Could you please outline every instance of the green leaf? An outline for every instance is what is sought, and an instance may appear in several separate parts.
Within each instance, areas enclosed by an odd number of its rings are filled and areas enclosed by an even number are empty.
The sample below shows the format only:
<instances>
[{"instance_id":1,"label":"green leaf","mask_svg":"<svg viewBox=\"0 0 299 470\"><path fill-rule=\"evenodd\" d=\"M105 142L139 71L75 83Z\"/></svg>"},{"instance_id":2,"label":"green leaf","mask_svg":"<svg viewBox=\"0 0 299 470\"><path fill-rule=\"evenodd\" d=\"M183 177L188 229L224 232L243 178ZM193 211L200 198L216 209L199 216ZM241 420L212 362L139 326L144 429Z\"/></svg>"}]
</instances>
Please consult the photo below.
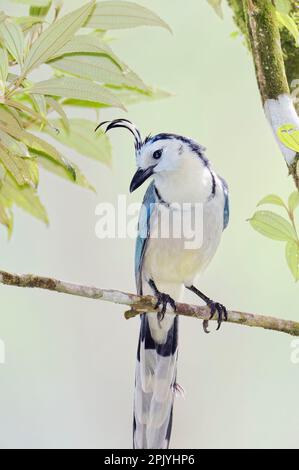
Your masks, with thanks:
<instances>
[{"instance_id":1,"label":"green leaf","mask_svg":"<svg viewBox=\"0 0 299 470\"><path fill-rule=\"evenodd\" d=\"M236 39L240 37L241 35L240 31L234 31L230 33L230 37L233 39Z\"/></svg>"},{"instance_id":2,"label":"green leaf","mask_svg":"<svg viewBox=\"0 0 299 470\"><path fill-rule=\"evenodd\" d=\"M120 101L110 92L99 85L87 80L71 77L64 77L56 79L55 78L43 81L35 84L31 87L24 90L25 92L56 96L79 99L89 101L95 101L104 104L124 109L124 108Z\"/></svg>"},{"instance_id":3,"label":"green leaf","mask_svg":"<svg viewBox=\"0 0 299 470\"><path fill-rule=\"evenodd\" d=\"M277 131L277 135L280 141L287 147L295 151L295 152L299 152L299 130L292 124L284 124L284 125L280 127Z\"/></svg>"},{"instance_id":4,"label":"green leaf","mask_svg":"<svg viewBox=\"0 0 299 470\"><path fill-rule=\"evenodd\" d=\"M14 22L20 26L23 32L24 33L25 33L34 25L42 23L42 19L37 17L30 16L26 16L24 17L16 17L14 18Z\"/></svg>"},{"instance_id":5,"label":"green leaf","mask_svg":"<svg viewBox=\"0 0 299 470\"><path fill-rule=\"evenodd\" d=\"M276 14L279 24L280 22L280 25L286 28L294 38L296 46L298 46L299 44L299 32L298 27L295 21L292 17L287 14L277 11L276 10Z\"/></svg>"},{"instance_id":6,"label":"green leaf","mask_svg":"<svg viewBox=\"0 0 299 470\"><path fill-rule=\"evenodd\" d=\"M19 77L20 76L14 73L9 72L8 75L8 80L10 83L14 83Z\"/></svg>"},{"instance_id":7,"label":"green leaf","mask_svg":"<svg viewBox=\"0 0 299 470\"><path fill-rule=\"evenodd\" d=\"M62 48L83 24L93 8L94 2L93 0L82 7L64 16L46 29L37 39L30 50L24 65L23 73L24 75L41 64L48 61L58 50Z\"/></svg>"},{"instance_id":8,"label":"green leaf","mask_svg":"<svg viewBox=\"0 0 299 470\"><path fill-rule=\"evenodd\" d=\"M79 167L72 162L72 166L74 167L76 175L76 179L71 178L69 172L66 171L65 168L57 164L54 160L43 155L38 155L38 161L41 166L46 170L52 173L84 188L89 189L96 192L95 188L91 185L83 174L80 170ZM38 154L33 153L34 156Z\"/></svg>"},{"instance_id":9,"label":"green leaf","mask_svg":"<svg viewBox=\"0 0 299 470\"><path fill-rule=\"evenodd\" d=\"M46 102L61 118L64 126L67 131L69 128L69 123L68 118L62 106L58 101L53 98L49 97L46 97Z\"/></svg>"},{"instance_id":10,"label":"green leaf","mask_svg":"<svg viewBox=\"0 0 299 470\"><path fill-rule=\"evenodd\" d=\"M290 12L291 6L290 0L275 0L275 6L278 12L279 11L281 13L287 14Z\"/></svg>"},{"instance_id":11,"label":"green leaf","mask_svg":"<svg viewBox=\"0 0 299 470\"><path fill-rule=\"evenodd\" d=\"M294 277L295 281L299 281L299 247L298 242L293 241L289 241L286 245L286 247L285 254L288 265L291 272Z\"/></svg>"},{"instance_id":12,"label":"green leaf","mask_svg":"<svg viewBox=\"0 0 299 470\"><path fill-rule=\"evenodd\" d=\"M294 212L299 205L299 191L294 191L289 197L288 201L288 205L290 212Z\"/></svg>"},{"instance_id":13,"label":"green leaf","mask_svg":"<svg viewBox=\"0 0 299 470\"><path fill-rule=\"evenodd\" d=\"M9 113L13 118L15 123L16 122L17 122L19 127L22 127L24 123L23 124L22 118L17 110L12 107L7 109L9 110ZM1 116L0 118L0 125L1 123ZM2 113L0 111L0 117Z\"/></svg>"},{"instance_id":14,"label":"green leaf","mask_svg":"<svg viewBox=\"0 0 299 470\"><path fill-rule=\"evenodd\" d=\"M157 26L165 28L171 32L170 26L157 15L150 10L135 3L124 1L101 1L96 4L95 8L84 26L91 28L104 29L102 30L121 29L130 28L144 25L149 26Z\"/></svg>"},{"instance_id":15,"label":"green leaf","mask_svg":"<svg viewBox=\"0 0 299 470\"><path fill-rule=\"evenodd\" d=\"M68 106L85 108L90 109L97 109L105 108L105 105L102 104L97 102L91 101L82 100L78 99L66 99L62 101L63 106Z\"/></svg>"},{"instance_id":16,"label":"green leaf","mask_svg":"<svg viewBox=\"0 0 299 470\"><path fill-rule=\"evenodd\" d=\"M16 3L19 3L24 4L29 6L33 6L44 7L48 5L49 1L50 0L12 0Z\"/></svg>"},{"instance_id":17,"label":"green leaf","mask_svg":"<svg viewBox=\"0 0 299 470\"><path fill-rule=\"evenodd\" d=\"M13 227L13 215L11 211L4 206L3 207L2 202L0 198L0 222L1 224L6 226L8 231L8 237L10 240L11 236Z\"/></svg>"},{"instance_id":18,"label":"green leaf","mask_svg":"<svg viewBox=\"0 0 299 470\"><path fill-rule=\"evenodd\" d=\"M36 187L38 183L38 168L36 162L30 158L24 158L16 156L8 150L0 143L0 160L9 173L13 176L17 183L17 184L21 186L27 184L31 185L32 187Z\"/></svg>"},{"instance_id":19,"label":"green leaf","mask_svg":"<svg viewBox=\"0 0 299 470\"><path fill-rule=\"evenodd\" d=\"M2 126L5 128L9 126L17 129L21 129L20 125L19 121L15 115L14 112L15 110L11 108L7 108L2 105L0 105L0 126Z\"/></svg>"},{"instance_id":20,"label":"green leaf","mask_svg":"<svg viewBox=\"0 0 299 470\"><path fill-rule=\"evenodd\" d=\"M118 87L109 85L107 88L111 89L114 93L121 101L125 105L130 105L146 101L153 101L167 98L172 96L171 94L163 90L151 87L147 87L146 92L136 88ZM69 99L64 104L68 105L72 104Z\"/></svg>"},{"instance_id":21,"label":"green leaf","mask_svg":"<svg viewBox=\"0 0 299 470\"><path fill-rule=\"evenodd\" d=\"M30 148L32 148L40 152L47 154L52 158L59 164L66 168L67 172L68 170L74 179L75 177L75 173L74 169L68 160L63 157L52 145L34 134L28 132L20 128L17 128L13 126L7 126L2 128L9 134L15 138L21 141Z\"/></svg>"},{"instance_id":22,"label":"green leaf","mask_svg":"<svg viewBox=\"0 0 299 470\"><path fill-rule=\"evenodd\" d=\"M95 123L85 119L74 118L69 120L70 128L69 132L66 131L61 120L50 120L53 126L59 129L59 133L56 133L48 129L46 130L49 134L60 142L74 149L81 154L103 163L108 164L111 162L111 145L109 139L103 131L95 133L94 131L95 127Z\"/></svg>"},{"instance_id":23,"label":"green leaf","mask_svg":"<svg viewBox=\"0 0 299 470\"><path fill-rule=\"evenodd\" d=\"M106 85L106 88L111 89L117 97L119 97L122 103L126 105L130 105L146 101L151 101L168 98L172 96L171 94L163 90L158 89L154 88L148 87L146 92L142 92L141 90L134 88L118 87L109 85ZM67 99L63 101L63 106L71 106L89 108L93 108L97 109L102 108L104 106L96 102L89 102L84 100L72 99Z\"/></svg>"},{"instance_id":24,"label":"green leaf","mask_svg":"<svg viewBox=\"0 0 299 470\"><path fill-rule=\"evenodd\" d=\"M90 34L86 34L84 35L77 35L68 41L65 46L56 52L52 58L53 59L63 56L67 54L81 53L104 54L108 55L110 57L121 67L122 65L121 61L117 57L107 43L102 40L98 35Z\"/></svg>"},{"instance_id":25,"label":"green leaf","mask_svg":"<svg viewBox=\"0 0 299 470\"><path fill-rule=\"evenodd\" d=\"M0 89L2 93L3 94L4 94L6 86L6 82L8 74L8 58L6 50L4 49L0 46Z\"/></svg>"},{"instance_id":26,"label":"green leaf","mask_svg":"<svg viewBox=\"0 0 299 470\"><path fill-rule=\"evenodd\" d=\"M212 7L215 11L217 15L221 18L223 18L222 5L221 7L222 0L207 0L208 2Z\"/></svg>"},{"instance_id":27,"label":"green leaf","mask_svg":"<svg viewBox=\"0 0 299 470\"><path fill-rule=\"evenodd\" d=\"M271 194L266 196L259 201L257 205L258 206L265 204L271 204L279 206L286 207L283 200L278 196L274 194Z\"/></svg>"},{"instance_id":28,"label":"green leaf","mask_svg":"<svg viewBox=\"0 0 299 470\"><path fill-rule=\"evenodd\" d=\"M48 217L45 208L42 204L35 189L28 186L19 187L12 178L7 174L0 188L0 195L2 195L6 198L10 200L16 205L31 215L42 221L48 225Z\"/></svg>"},{"instance_id":29,"label":"green leaf","mask_svg":"<svg viewBox=\"0 0 299 470\"><path fill-rule=\"evenodd\" d=\"M23 95L17 100L14 100L6 99L6 104L11 108L15 108L20 111L28 115L30 119L35 118L36 121L46 124L46 119L40 114L30 107L26 105L23 103L27 98L27 96ZM26 118L28 118L27 115Z\"/></svg>"},{"instance_id":30,"label":"green leaf","mask_svg":"<svg viewBox=\"0 0 299 470\"><path fill-rule=\"evenodd\" d=\"M80 54L70 54L72 55L67 55L50 62L51 66L57 69L79 77L107 84L123 85L130 87L137 87L141 89L146 89L145 85L139 77L128 68L122 70L115 62L105 55L98 55L90 54L86 55Z\"/></svg>"},{"instance_id":31,"label":"green leaf","mask_svg":"<svg viewBox=\"0 0 299 470\"><path fill-rule=\"evenodd\" d=\"M24 44L24 38L23 33L20 27L9 19L8 19L1 23L0 24L0 35L7 49L11 55L17 62L19 64L23 64Z\"/></svg>"},{"instance_id":32,"label":"green leaf","mask_svg":"<svg viewBox=\"0 0 299 470\"><path fill-rule=\"evenodd\" d=\"M46 119L47 112L46 101L44 96L42 95L36 94L32 94L28 97L31 99L34 109L39 113L41 117L43 117ZM32 86L32 82L27 79L23 81L24 86ZM22 98L27 98L27 97L23 95Z\"/></svg>"},{"instance_id":33,"label":"green leaf","mask_svg":"<svg viewBox=\"0 0 299 470\"><path fill-rule=\"evenodd\" d=\"M42 95L37 94L33 94L29 96L31 96L35 110L42 116L46 118L47 112L46 101L44 96Z\"/></svg>"},{"instance_id":34,"label":"green leaf","mask_svg":"<svg viewBox=\"0 0 299 470\"><path fill-rule=\"evenodd\" d=\"M0 223L5 226L7 227L8 233L8 238L10 238L12 233L13 225L13 216L12 212L10 208L11 204L8 200L1 195L1 186L0 188Z\"/></svg>"},{"instance_id":35,"label":"green leaf","mask_svg":"<svg viewBox=\"0 0 299 470\"><path fill-rule=\"evenodd\" d=\"M30 157L28 150L25 144L15 139L1 129L0 130L0 142L8 151L12 152L15 156L24 157Z\"/></svg>"},{"instance_id":36,"label":"green leaf","mask_svg":"<svg viewBox=\"0 0 299 470\"><path fill-rule=\"evenodd\" d=\"M29 14L36 17L41 18L45 18L51 6L52 0L48 0L48 3L45 5L41 6L37 6L35 5L30 7Z\"/></svg>"},{"instance_id":37,"label":"green leaf","mask_svg":"<svg viewBox=\"0 0 299 470\"><path fill-rule=\"evenodd\" d=\"M257 211L249 221L252 227L257 231L266 237L270 238L274 240L285 241L292 241L296 240L296 235L293 226L284 218L270 211Z\"/></svg>"}]
</instances>

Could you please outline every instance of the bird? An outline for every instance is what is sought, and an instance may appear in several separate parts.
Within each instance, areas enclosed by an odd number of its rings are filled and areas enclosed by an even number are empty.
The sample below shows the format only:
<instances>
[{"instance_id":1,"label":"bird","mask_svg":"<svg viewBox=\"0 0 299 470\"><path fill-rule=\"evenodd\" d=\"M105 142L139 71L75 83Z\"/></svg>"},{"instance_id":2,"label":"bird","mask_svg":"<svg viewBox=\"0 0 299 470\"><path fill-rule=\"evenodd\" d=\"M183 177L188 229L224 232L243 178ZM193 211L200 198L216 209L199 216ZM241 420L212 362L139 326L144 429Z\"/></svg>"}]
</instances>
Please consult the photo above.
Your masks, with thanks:
<instances>
[{"instance_id":1,"label":"bird","mask_svg":"<svg viewBox=\"0 0 299 470\"><path fill-rule=\"evenodd\" d=\"M223 320L227 320L227 309L222 303L216 302L195 287L194 282L198 274L205 269L215 254L223 232L229 221L229 195L227 182L214 171L206 155L206 149L194 140L180 135L169 133L161 133L142 139L140 131L131 121L122 118L102 122L96 128L106 125L106 132L116 128L125 128L134 136L135 152L137 168L130 185L130 192L134 191L148 180L152 179L145 193L140 211L135 253L135 274L137 293L141 295L154 295L157 299L155 312L141 314L140 334L138 343L135 382L133 422L133 448L138 449L168 449L172 428L174 395L182 389L177 382L178 334L178 316L176 312L176 303L181 299L185 289L190 290L210 307L210 320L217 314L218 330ZM200 243L188 246L184 230L177 230L179 236L174 236L170 229L167 237L161 235L161 221L170 220L174 229L186 225L186 218L191 220L193 215L199 219ZM203 320L204 331L208 333L208 320ZM197 206L202 210L196 213Z\"/></svg>"}]
</instances>

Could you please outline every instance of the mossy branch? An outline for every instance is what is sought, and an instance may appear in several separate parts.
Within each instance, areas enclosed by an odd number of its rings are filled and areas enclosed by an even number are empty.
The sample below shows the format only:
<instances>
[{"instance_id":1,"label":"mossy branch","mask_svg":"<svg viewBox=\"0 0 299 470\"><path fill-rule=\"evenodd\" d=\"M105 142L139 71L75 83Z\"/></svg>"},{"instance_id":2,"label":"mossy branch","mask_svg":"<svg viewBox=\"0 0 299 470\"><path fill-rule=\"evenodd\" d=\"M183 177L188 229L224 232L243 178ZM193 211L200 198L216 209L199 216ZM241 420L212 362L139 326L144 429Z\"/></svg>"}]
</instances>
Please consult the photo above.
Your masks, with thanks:
<instances>
[{"instance_id":1,"label":"mossy branch","mask_svg":"<svg viewBox=\"0 0 299 470\"><path fill-rule=\"evenodd\" d=\"M279 30L280 36L280 41L282 50L285 69L289 88L291 88L292 81L299 78L299 59L298 48L295 43L294 39L290 32L285 27ZM246 45L250 50L250 45L243 4L243 0L227 0L228 4L232 10L235 23L245 40ZM290 15L298 15L298 2L293 0L291 2L291 8ZM272 3L267 1L266 3Z\"/></svg>"},{"instance_id":2,"label":"mossy branch","mask_svg":"<svg viewBox=\"0 0 299 470\"><path fill-rule=\"evenodd\" d=\"M259 0L243 0L244 10L250 44L255 66L257 79L263 104L268 99L276 99L278 96L289 92L289 88L285 72L283 56L280 40L280 34L275 9L271 1Z\"/></svg>"},{"instance_id":3,"label":"mossy branch","mask_svg":"<svg viewBox=\"0 0 299 470\"><path fill-rule=\"evenodd\" d=\"M298 54L294 42L289 33L282 30L281 36L274 3L269 0L228 0L228 4L232 9L235 22L245 38L245 42L252 53L256 76L265 113L286 162L288 169L294 180L297 189L299 189L299 177L298 168L299 158L298 154L287 147L277 138L277 129L285 124L293 124L299 129L299 119L290 95L290 85L297 70L299 74L299 59L294 68L294 54L298 59Z\"/></svg>"},{"instance_id":4,"label":"mossy branch","mask_svg":"<svg viewBox=\"0 0 299 470\"><path fill-rule=\"evenodd\" d=\"M21 275L0 271L0 283L6 285L18 287L33 288L39 288L66 294L101 300L123 305L129 306L130 310L125 313L125 318L128 319L136 316L143 312L155 312L156 299L151 296L141 296L116 290L99 288L91 286L79 285L63 281L48 277L44 277L31 274L25 274ZM299 323L297 322L280 319L273 317L230 310L228 313L228 322L246 326L263 328L289 334L295 336L299 336ZM177 309L176 314L203 320L209 319L210 315L210 308L181 303L177 303Z\"/></svg>"}]
</instances>

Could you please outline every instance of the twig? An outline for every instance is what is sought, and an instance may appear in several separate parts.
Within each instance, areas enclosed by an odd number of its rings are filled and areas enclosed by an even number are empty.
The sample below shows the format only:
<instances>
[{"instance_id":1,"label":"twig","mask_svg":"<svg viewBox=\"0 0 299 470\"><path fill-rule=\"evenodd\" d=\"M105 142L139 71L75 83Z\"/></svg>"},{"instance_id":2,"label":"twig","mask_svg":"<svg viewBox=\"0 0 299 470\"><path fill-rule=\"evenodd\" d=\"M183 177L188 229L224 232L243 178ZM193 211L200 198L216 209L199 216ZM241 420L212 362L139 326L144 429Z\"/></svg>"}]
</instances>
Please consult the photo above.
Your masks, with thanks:
<instances>
[{"instance_id":1,"label":"twig","mask_svg":"<svg viewBox=\"0 0 299 470\"><path fill-rule=\"evenodd\" d=\"M116 290L99 288L91 286L79 285L47 277L43 277L31 274L25 274L21 275L0 271L0 283L11 286L44 289L67 294L106 301L128 306L132 309L125 313L125 318L129 319L138 315L143 312L155 312L156 299L151 296L141 296ZM247 313L236 311L228 311L228 322L247 326L256 327L282 332L295 336L299 336L299 323L292 321L280 319L273 317ZM177 303L177 314L180 315L200 319L209 319L210 313L210 308L181 303ZM172 310L167 310L169 314Z\"/></svg>"}]
</instances>

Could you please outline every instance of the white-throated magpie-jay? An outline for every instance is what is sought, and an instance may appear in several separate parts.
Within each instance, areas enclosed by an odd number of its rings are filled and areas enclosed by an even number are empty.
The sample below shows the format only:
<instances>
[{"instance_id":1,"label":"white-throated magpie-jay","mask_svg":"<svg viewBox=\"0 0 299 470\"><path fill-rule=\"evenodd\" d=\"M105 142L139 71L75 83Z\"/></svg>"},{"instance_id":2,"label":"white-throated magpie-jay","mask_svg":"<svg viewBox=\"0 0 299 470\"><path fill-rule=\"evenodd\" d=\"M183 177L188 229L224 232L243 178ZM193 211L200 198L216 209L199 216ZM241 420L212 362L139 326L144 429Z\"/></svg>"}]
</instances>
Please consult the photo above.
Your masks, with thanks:
<instances>
[{"instance_id":1,"label":"white-throated magpie-jay","mask_svg":"<svg viewBox=\"0 0 299 470\"><path fill-rule=\"evenodd\" d=\"M135 448L159 449L168 447L171 431L174 394L177 388L176 377L178 342L178 317L175 313L176 307L175 302L180 299L185 287L201 297L211 309L211 317L218 315L218 329L227 316L226 308L222 304L213 301L197 289L193 284L196 275L206 267L212 258L219 244L221 235L229 220L228 188L226 182L215 173L204 153L205 149L191 139L179 135L164 133L142 139L140 133L133 123L125 119L118 119L98 125L107 124L106 132L113 128L121 127L126 128L134 135L137 166L137 170L131 182L131 193L150 177L153 179L145 194L139 220L135 257L135 273L138 294L154 294L157 299L158 313L145 313L141 315L141 324L138 348L135 384L133 436ZM187 239L190 235L190 226L185 232L186 224L200 215L200 224L193 223L194 228L199 227L201 232L200 243L190 244ZM165 313L168 304L174 313ZM206 332L208 322L204 320L203 325ZM168 229L165 233L165 220Z\"/></svg>"}]
</instances>

